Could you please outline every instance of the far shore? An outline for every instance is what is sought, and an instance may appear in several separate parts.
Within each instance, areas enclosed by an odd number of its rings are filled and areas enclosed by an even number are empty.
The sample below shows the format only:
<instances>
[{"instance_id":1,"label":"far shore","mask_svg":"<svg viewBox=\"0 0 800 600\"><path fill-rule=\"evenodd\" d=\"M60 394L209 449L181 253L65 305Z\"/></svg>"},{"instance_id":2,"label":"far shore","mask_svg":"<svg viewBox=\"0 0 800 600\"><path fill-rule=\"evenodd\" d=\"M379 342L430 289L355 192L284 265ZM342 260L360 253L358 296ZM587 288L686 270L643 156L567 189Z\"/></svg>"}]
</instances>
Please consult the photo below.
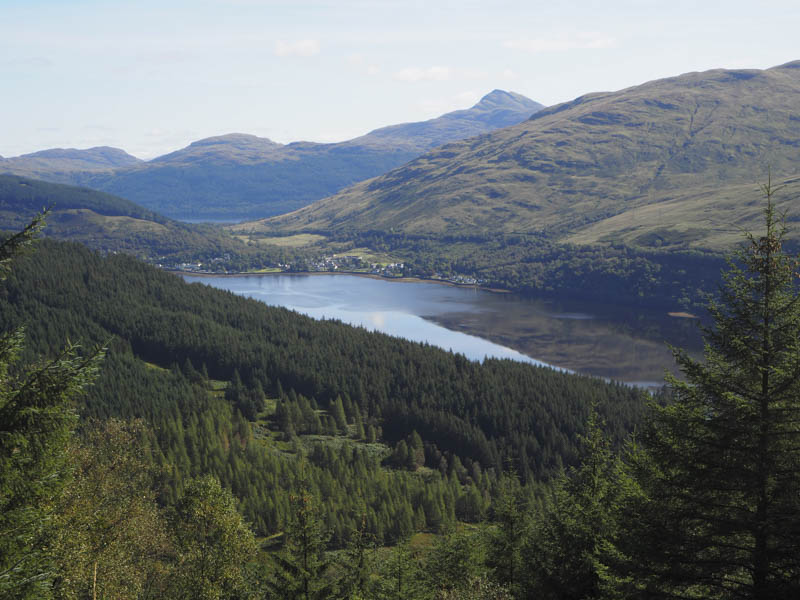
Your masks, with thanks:
<instances>
[{"instance_id":1,"label":"far shore","mask_svg":"<svg viewBox=\"0 0 800 600\"><path fill-rule=\"evenodd\" d=\"M207 273L177 270L170 270L170 272L191 276L204 277L218 277L222 278L229 277L254 276L289 275L351 275L385 281L407 283L433 283L463 288L470 288L500 294L509 294L514 292L505 289L486 287L475 284L458 283L434 278L412 277L388 277L371 273L347 271L320 271L300 272L278 271L261 271L230 273Z\"/></svg>"}]
</instances>

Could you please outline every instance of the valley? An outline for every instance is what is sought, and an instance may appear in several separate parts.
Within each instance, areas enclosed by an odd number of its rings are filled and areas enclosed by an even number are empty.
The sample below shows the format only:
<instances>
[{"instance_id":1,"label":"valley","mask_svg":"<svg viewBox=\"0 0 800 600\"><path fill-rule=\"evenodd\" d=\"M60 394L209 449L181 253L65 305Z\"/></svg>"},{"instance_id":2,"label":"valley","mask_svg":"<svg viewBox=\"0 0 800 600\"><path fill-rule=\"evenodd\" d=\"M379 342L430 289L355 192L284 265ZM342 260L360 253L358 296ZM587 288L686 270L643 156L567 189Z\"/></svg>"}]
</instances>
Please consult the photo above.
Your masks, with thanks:
<instances>
[{"instance_id":1,"label":"valley","mask_svg":"<svg viewBox=\"0 0 800 600\"><path fill-rule=\"evenodd\" d=\"M646 20L627 4L611 26L596 14L598 31L557 32L552 13L580 26L578 13L512 2L520 38L503 36L510 20L465 4L428 29L440 6L385 3L391 29L347 3L229 2L190 38L160 27L211 10L202 2L177 15L167 2L151 15L137 6L126 16L148 14L138 46L127 45L134 32L102 39L83 31L69 45L110 62L71 76L82 85L73 100L67 77L39 78L66 68L68 49L0 60L0 71L19 90L28 78L40 83L9 131L27 125L33 140L61 140L84 102L96 111L73 137L97 142L83 149L53 147L0 159L0 597L18 600L101 598L128 600L499 600L786 599L800 596L800 274L800 212L800 60L765 68L713 68L698 59L671 77L648 51L675 28L659 21L647 33L648 80L560 97L532 73L558 70L581 86L612 65L634 64L633 38L615 25ZM127 99L137 99L128 115L147 161L111 145ZM46 125L33 117L56 83L65 90ZM495 83L526 83L556 101L548 107ZM39 26L8 10L20 32L5 31L9 47ZM75 5L72 10L89 29L110 15ZM376 127L375 115L413 115L421 120ZM325 36L291 39L324 23L336 24ZM259 28L224 33L241 16ZM732 24L706 21L703 36ZM679 48L692 55L688 23ZM291 136L313 122L315 138ZM58 21L54 40L71 39ZM552 37L534 37L540 21Z\"/></svg>"}]
</instances>

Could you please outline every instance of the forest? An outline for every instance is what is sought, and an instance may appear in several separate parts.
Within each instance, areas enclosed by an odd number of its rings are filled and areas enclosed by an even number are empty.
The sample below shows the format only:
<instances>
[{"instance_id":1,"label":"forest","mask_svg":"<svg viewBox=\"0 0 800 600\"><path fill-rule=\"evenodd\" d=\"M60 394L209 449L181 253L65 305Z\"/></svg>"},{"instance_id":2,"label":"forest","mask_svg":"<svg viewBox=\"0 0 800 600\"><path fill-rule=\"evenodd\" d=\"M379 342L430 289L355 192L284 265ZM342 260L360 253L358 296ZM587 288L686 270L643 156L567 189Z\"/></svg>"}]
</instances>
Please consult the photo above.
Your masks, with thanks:
<instances>
[{"instance_id":1,"label":"forest","mask_svg":"<svg viewBox=\"0 0 800 600\"><path fill-rule=\"evenodd\" d=\"M715 290L725 258L715 252L666 250L635 248L621 244L575 245L556 241L553 234L445 235L436 237L375 231L371 232L342 233L331 239L351 240L355 247L366 247L404 257L407 275L427 277L437 274L445 276L460 275L478 279L485 287L505 289L528 294L563 296L571 298L664 308L682 307L688 309L702 306L704 297Z\"/></svg>"},{"instance_id":2,"label":"forest","mask_svg":"<svg viewBox=\"0 0 800 600\"><path fill-rule=\"evenodd\" d=\"M795 598L800 590L799 532L800 449L800 315L796 261L784 251L782 220L774 214L767 186L766 234L750 237L726 275L719 299L713 301L704 362L675 351L684 375L655 397L624 386L509 361L471 362L462 356L327 321L321 322L183 280L125 256L101 256L78 245L41 240L30 250L40 219L0 245L0 332L0 596L15 598Z\"/></svg>"}]
</instances>

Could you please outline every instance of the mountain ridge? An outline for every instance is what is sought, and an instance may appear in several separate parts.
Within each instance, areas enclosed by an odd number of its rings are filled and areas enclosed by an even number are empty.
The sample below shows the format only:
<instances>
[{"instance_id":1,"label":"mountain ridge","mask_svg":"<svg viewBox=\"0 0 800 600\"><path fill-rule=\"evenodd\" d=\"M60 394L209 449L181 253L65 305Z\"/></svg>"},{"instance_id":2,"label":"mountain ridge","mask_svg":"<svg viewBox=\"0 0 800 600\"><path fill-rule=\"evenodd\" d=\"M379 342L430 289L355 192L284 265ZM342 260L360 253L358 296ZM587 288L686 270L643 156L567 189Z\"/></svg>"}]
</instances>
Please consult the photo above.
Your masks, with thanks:
<instances>
[{"instance_id":1,"label":"mountain ridge","mask_svg":"<svg viewBox=\"0 0 800 600\"><path fill-rule=\"evenodd\" d=\"M328 144L301 141L283 144L248 134L234 133L197 140L185 147L146 162L142 161L117 170L99 169L68 171L61 165L48 171L42 159L33 172L22 158L0 161L0 170L57 182L85 186L129 199L172 218L253 218L289 212L354 183L390 170L441 144L519 122L527 118L543 106L516 93L493 90L471 108L452 112L427 121L387 126L348 141Z\"/></svg>"},{"instance_id":2,"label":"mountain ridge","mask_svg":"<svg viewBox=\"0 0 800 600\"><path fill-rule=\"evenodd\" d=\"M747 202L759 198L756 182L770 169L782 179L793 181L799 170L796 151L800 144L800 119L795 115L800 104L800 60L764 70L714 70L660 79L613 92L595 92L540 111L522 123L472 138L443 145L384 175L360 183L296 212L251 224L255 227L284 231L399 231L421 235L535 233L579 243L620 240L633 245L724 247L743 225L757 224L760 208ZM636 210L680 199L680 210L672 209L670 222L636 223ZM693 200L720 189L728 197L719 210L705 202L700 227L690 213ZM600 223L617 216L616 226L598 229ZM652 235L666 226L666 235Z\"/></svg>"},{"instance_id":3,"label":"mountain ridge","mask_svg":"<svg viewBox=\"0 0 800 600\"><path fill-rule=\"evenodd\" d=\"M54 148L42 150L15 157L4 158L0 157L0 173L4 172L36 178L43 174L58 179L57 183L65 183L59 179L68 178L68 173L77 172L93 173L134 166L144 162L121 149L108 146L97 146L85 149L65 148Z\"/></svg>"}]
</instances>

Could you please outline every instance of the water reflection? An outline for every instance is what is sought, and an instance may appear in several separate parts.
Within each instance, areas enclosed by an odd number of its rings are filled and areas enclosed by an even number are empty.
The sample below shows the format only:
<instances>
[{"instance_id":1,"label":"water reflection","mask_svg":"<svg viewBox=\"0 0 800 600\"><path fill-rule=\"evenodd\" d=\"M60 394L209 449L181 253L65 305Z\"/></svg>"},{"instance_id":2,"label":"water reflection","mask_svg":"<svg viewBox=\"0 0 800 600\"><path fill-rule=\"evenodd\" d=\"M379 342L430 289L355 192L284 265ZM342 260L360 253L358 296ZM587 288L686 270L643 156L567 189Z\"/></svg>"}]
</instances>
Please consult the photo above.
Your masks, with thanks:
<instances>
[{"instance_id":1,"label":"water reflection","mask_svg":"<svg viewBox=\"0 0 800 600\"><path fill-rule=\"evenodd\" d=\"M460 352L477 361L489 356L549 364L572 371L634 383L659 385L666 369L674 369L673 357L665 342L697 352L701 345L695 320L670 317L662 312L628 309L583 303L536 300L511 294L497 294L469 288L459 288L426 282L401 282L344 275L279 275L217 277L187 276L187 280L201 282L319 318L337 319L347 323Z\"/></svg>"}]
</instances>

